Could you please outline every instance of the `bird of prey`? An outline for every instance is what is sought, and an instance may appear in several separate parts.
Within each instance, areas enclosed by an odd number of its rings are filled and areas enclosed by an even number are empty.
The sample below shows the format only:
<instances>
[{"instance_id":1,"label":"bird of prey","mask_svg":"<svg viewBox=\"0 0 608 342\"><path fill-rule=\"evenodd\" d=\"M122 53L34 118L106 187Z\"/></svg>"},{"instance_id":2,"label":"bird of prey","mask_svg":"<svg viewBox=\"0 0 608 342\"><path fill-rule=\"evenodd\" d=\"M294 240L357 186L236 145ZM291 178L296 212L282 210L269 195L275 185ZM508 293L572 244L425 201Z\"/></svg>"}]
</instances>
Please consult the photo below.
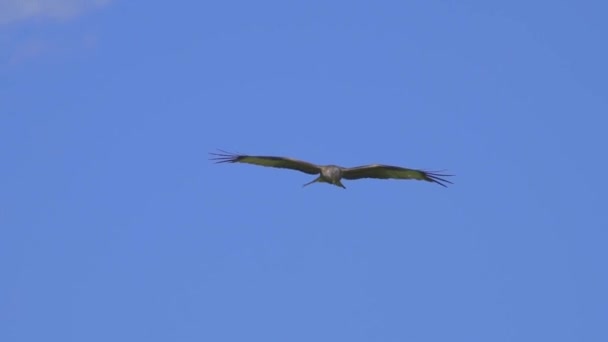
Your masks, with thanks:
<instances>
[{"instance_id":1,"label":"bird of prey","mask_svg":"<svg viewBox=\"0 0 608 342\"><path fill-rule=\"evenodd\" d=\"M316 182L327 183L346 189L341 181L342 179L353 180L364 178L387 179L410 179L421 180L438 184L447 188L446 183L452 184L452 182L441 177L453 176L430 171L425 171L394 166L374 164L348 168L332 165L316 165L311 163L290 158L273 156L255 156L235 154L220 150L221 153L210 153L213 157L210 158L218 163L246 163L260 166L291 169L313 175L320 175L310 182L303 185L306 186Z\"/></svg>"}]
</instances>

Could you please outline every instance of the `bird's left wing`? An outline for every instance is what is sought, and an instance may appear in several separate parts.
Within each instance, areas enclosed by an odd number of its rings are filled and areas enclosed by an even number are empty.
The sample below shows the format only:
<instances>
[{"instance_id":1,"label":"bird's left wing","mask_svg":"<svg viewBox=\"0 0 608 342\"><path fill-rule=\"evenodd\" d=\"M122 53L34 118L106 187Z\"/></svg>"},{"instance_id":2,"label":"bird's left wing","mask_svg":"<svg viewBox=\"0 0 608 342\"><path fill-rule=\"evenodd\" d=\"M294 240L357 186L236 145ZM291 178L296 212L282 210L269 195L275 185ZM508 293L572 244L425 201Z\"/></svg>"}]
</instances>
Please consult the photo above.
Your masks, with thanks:
<instances>
[{"instance_id":1,"label":"bird's left wing","mask_svg":"<svg viewBox=\"0 0 608 342\"><path fill-rule=\"evenodd\" d=\"M214 156L211 160L214 160L218 163L227 163L225 162L233 163L238 162L251 164L268 167L283 168L295 170L310 174L320 174L320 167L311 163L290 158L271 156L256 156L242 155L225 152L220 150L223 153L209 153Z\"/></svg>"},{"instance_id":2,"label":"bird's left wing","mask_svg":"<svg viewBox=\"0 0 608 342\"><path fill-rule=\"evenodd\" d=\"M448 177L453 175L442 174L434 172L384 165L375 164L373 165L369 165L350 168L346 168L342 170L342 178L347 179L373 178L380 179L409 179L422 180L435 183L447 187L445 183L453 184L449 181L441 177Z\"/></svg>"}]
</instances>

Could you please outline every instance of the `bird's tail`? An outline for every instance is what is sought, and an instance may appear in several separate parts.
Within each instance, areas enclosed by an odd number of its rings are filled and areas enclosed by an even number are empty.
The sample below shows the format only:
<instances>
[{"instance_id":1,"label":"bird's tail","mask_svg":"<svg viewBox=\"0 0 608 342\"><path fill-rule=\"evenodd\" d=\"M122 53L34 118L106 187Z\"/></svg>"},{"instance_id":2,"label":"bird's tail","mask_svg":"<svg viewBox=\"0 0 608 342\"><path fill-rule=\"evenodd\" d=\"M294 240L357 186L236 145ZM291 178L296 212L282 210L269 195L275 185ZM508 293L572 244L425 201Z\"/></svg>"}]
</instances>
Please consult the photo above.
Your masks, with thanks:
<instances>
[{"instance_id":1,"label":"bird's tail","mask_svg":"<svg viewBox=\"0 0 608 342\"><path fill-rule=\"evenodd\" d=\"M316 182L320 181L321 177L320 176L310 182L303 185L303 187L307 186Z\"/></svg>"}]
</instances>

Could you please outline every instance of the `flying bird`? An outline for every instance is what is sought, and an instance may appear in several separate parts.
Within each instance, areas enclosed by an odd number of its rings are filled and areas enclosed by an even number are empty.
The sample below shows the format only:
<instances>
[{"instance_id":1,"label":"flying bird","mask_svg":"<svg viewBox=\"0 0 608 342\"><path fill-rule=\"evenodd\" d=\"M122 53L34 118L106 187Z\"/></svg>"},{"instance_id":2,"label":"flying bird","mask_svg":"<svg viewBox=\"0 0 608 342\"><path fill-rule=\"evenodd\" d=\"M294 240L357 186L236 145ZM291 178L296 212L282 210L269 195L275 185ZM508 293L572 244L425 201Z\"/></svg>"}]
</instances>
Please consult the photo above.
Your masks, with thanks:
<instances>
[{"instance_id":1,"label":"flying bird","mask_svg":"<svg viewBox=\"0 0 608 342\"><path fill-rule=\"evenodd\" d=\"M222 153L209 153L214 157L210 158L217 163L245 163L268 167L282 168L295 170L313 175L320 175L310 182L303 185L306 186L316 182L327 183L346 189L341 181L342 179L353 180L364 178L387 179L409 179L420 180L435 183L447 188L446 183L453 184L452 182L443 178L453 176L430 171L419 170L393 166L376 164L347 168L334 165L318 165L308 162L285 157L269 156L253 156L230 153L225 151L219 150Z\"/></svg>"}]
</instances>

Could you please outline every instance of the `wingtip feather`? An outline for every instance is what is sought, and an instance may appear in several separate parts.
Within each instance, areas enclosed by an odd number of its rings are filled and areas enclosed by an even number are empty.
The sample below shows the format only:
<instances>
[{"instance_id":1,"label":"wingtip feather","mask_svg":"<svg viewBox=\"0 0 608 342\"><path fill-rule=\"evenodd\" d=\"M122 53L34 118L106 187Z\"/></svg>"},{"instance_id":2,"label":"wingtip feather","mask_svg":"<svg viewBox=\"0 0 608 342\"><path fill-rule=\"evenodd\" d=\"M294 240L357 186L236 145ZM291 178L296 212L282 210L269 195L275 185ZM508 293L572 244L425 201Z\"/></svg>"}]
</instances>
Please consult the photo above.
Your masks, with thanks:
<instances>
[{"instance_id":1,"label":"wingtip feather","mask_svg":"<svg viewBox=\"0 0 608 342\"><path fill-rule=\"evenodd\" d=\"M228 162L232 163L236 162L241 158L245 156L241 155L238 155L240 154L225 151L218 148L217 149L215 149L222 153L218 153L210 152L208 153L214 157L212 157L208 159L216 162L214 163L228 163Z\"/></svg>"},{"instance_id":2,"label":"wingtip feather","mask_svg":"<svg viewBox=\"0 0 608 342\"><path fill-rule=\"evenodd\" d=\"M455 175L438 173L433 171L424 171L425 180L435 183L447 188L446 182L448 184L454 184L453 182L442 177L451 177ZM441 172L446 171L444 170L442 171L438 171Z\"/></svg>"}]
</instances>

